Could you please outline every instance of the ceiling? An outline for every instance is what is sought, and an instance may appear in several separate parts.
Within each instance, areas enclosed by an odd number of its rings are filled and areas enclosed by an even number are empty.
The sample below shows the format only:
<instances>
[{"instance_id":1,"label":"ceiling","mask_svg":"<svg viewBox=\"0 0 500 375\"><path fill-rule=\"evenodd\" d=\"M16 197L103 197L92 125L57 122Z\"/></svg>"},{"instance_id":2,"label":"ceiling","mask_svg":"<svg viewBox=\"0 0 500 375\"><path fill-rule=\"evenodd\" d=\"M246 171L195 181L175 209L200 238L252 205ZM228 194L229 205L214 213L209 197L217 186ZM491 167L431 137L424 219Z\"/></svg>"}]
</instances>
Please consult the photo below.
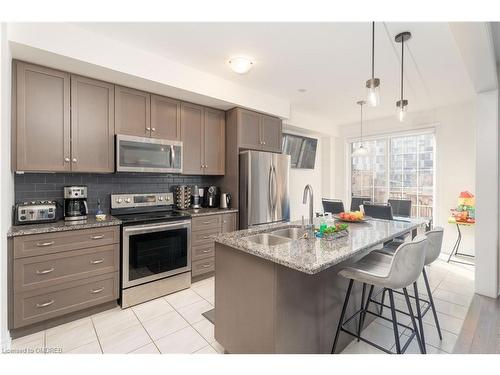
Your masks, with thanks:
<instances>
[{"instance_id":1,"label":"ceiling","mask_svg":"<svg viewBox=\"0 0 500 375\"><path fill-rule=\"evenodd\" d=\"M252 89L288 100L294 110L329 119L334 124L350 123L357 120L359 111L355 102L365 96L364 82L370 77L371 41L371 23L360 23L80 23L74 24L87 30L130 45L232 81ZM400 73L400 44L393 43L394 36L401 31L410 31L413 35L405 52L405 97L410 101L409 110L414 111L447 105L471 99L474 91L449 27L448 23L376 23L375 76L381 79L381 106L366 110L366 118L377 118L395 114L395 101L399 99ZM232 72L227 65L228 58L234 55L248 55L255 59L254 69L242 76ZM297 89L306 89L306 93L300 93Z\"/></svg>"}]
</instances>

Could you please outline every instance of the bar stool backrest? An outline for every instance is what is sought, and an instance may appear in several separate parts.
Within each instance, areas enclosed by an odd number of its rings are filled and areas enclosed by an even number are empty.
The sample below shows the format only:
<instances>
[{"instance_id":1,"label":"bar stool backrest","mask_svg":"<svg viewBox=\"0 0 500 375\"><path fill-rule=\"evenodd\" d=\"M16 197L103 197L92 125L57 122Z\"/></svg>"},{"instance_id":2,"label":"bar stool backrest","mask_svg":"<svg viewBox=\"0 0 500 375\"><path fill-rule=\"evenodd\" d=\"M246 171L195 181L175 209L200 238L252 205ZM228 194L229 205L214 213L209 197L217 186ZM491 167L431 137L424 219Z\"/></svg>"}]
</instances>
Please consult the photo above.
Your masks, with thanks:
<instances>
[{"instance_id":1,"label":"bar stool backrest","mask_svg":"<svg viewBox=\"0 0 500 375\"><path fill-rule=\"evenodd\" d=\"M426 235L417 235L412 242L406 242L400 245L394 254L388 276L387 285L393 289L399 289L404 288L414 283L418 278L422 272L428 241Z\"/></svg>"},{"instance_id":2,"label":"bar stool backrest","mask_svg":"<svg viewBox=\"0 0 500 375\"><path fill-rule=\"evenodd\" d=\"M351 199L351 203L350 210L352 211L356 211L360 210L360 205L363 205L365 201L371 201L371 197L357 197L353 196Z\"/></svg>"},{"instance_id":3,"label":"bar stool backrest","mask_svg":"<svg viewBox=\"0 0 500 375\"><path fill-rule=\"evenodd\" d=\"M410 217L411 215L411 200L410 200L389 199L387 203L391 205L393 211L393 215L397 216L406 217Z\"/></svg>"},{"instance_id":4,"label":"bar stool backrest","mask_svg":"<svg viewBox=\"0 0 500 375\"><path fill-rule=\"evenodd\" d=\"M344 206L342 200L334 199L329 199L323 198L322 201L323 209L325 213L328 213L337 214L345 211Z\"/></svg>"},{"instance_id":5,"label":"bar stool backrest","mask_svg":"<svg viewBox=\"0 0 500 375\"><path fill-rule=\"evenodd\" d=\"M431 264L433 262L439 257L441 251L443 238L443 234L444 232L442 227L435 227L434 229L425 233L426 237L428 238L428 242L425 259L425 265Z\"/></svg>"},{"instance_id":6,"label":"bar stool backrest","mask_svg":"<svg viewBox=\"0 0 500 375\"><path fill-rule=\"evenodd\" d=\"M393 220L393 217L392 206L388 204L370 204L364 203L364 213L368 216L379 219L389 220Z\"/></svg>"}]
</instances>

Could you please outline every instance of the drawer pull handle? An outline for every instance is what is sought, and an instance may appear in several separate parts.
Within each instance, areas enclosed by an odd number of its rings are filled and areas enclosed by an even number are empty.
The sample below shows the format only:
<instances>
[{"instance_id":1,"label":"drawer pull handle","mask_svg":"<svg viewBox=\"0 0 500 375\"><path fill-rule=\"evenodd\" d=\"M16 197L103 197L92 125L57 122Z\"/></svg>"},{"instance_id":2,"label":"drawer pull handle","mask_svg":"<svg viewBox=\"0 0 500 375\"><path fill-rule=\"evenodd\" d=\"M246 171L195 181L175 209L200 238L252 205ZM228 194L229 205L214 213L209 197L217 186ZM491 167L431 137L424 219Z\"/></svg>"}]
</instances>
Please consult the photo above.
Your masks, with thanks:
<instances>
[{"instance_id":1,"label":"drawer pull handle","mask_svg":"<svg viewBox=\"0 0 500 375\"><path fill-rule=\"evenodd\" d=\"M205 250L202 250L201 253L208 253L212 250L207 250L209 249Z\"/></svg>"},{"instance_id":2,"label":"drawer pull handle","mask_svg":"<svg viewBox=\"0 0 500 375\"><path fill-rule=\"evenodd\" d=\"M105 262L104 261L104 259L102 258L97 260L92 260L91 259L90 264L95 264L93 265L98 264Z\"/></svg>"},{"instance_id":3,"label":"drawer pull handle","mask_svg":"<svg viewBox=\"0 0 500 375\"><path fill-rule=\"evenodd\" d=\"M95 240L104 238L104 235L94 235L96 236L91 236L91 239Z\"/></svg>"},{"instance_id":4,"label":"drawer pull handle","mask_svg":"<svg viewBox=\"0 0 500 375\"><path fill-rule=\"evenodd\" d=\"M213 222L211 221L204 221L203 224L210 224Z\"/></svg>"},{"instance_id":5,"label":"drawer pull handle","mask_svg":"<svg viewBox=\"0 0 500 375\"><path fill-rule=\"evenodd\" d=\"M211 267L211 264L204 264L203 263L202 268L207 268Z\"/></svg>"},{"instance_id":6,"label":"drawer pull handle","mask_svg":"<svg viewBox=\"0 0 500 375\"><path fill-rule=\"evenodd\" d=\"M41 275L47 274L52 272L56 269L53 267L52 268L40 271L41 270L37 270L36 273L36 274Z\"/></svg>"},{"instance_id":7,"label":"drawer pull handle","mask_svg":"<svg viewBox=\"0 0 500 375\"><path fill-rule=\"evenodd\" d=\"M49 241L51 242L37 243L38 248L39 247L44 247L53 245L56 242L54 241Z\"/></svg>"},{"instance_id":8,"label":"drawer pull handle","mask_svg":"<svg viewBox=\"0 0 500 375\"><path fill-rule=\"evenodd\" d=\"M211 239L214 237L211 235L206 235L208 236L204 236L203 239Z\"/></svg>"},{"instance_id":9,"label":"drawer pull handle","mask_svg":"<svg viewBox=\"0 0 500 375\"><path fill-rule=\"evenodd\" d=\"M55 301L53 299L48 302L40 304L38 302L36 305L37 308L42 308L47 307L53 304Z\"/></svg>"},{"instance_id":10,"label":"drawer pull handle","mask_svg":"<svg viewBox=\"0 0 500 375\"><path fill-rule=\"evenodd\" d=\"M93 290L90 290L90 293L95 294L102 292L104 289L104 287L101 288Z\"/></svg>"}]
</instances>

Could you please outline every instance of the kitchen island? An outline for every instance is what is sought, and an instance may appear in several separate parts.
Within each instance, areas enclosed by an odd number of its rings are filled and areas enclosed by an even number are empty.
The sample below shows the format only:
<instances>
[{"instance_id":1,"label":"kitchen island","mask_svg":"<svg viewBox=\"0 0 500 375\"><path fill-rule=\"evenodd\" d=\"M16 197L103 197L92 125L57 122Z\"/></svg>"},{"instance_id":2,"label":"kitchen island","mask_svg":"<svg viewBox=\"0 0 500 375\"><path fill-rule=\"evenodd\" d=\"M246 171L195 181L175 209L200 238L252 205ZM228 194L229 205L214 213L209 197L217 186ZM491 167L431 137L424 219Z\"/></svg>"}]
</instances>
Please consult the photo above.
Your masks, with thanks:
<instances>
[{"instance_id":1,"label":"kitchen island","mask_svg":"<svg viewBox=\"0 0 500 375\"><path fill-rule=\"evenodd\" d=\"M298 223L264 225L251 229L222 234L216 238L215 309L215 339L230 353L330 353L348 282L337 274L340 269L358 260L384 243L393 239L410 233L414 236L419 228L423 228L426 221L409 219L404 221L369 220L363 223L349 224L348 234L332 241L321 240L311 236L307 239L299 239L304 231ZM354 285L347 314L353 313L361 305L361 285ZM353 339L347 335L341 335L338 347L339 352ZM358 322L352 320L353 329Z\"/></svg>"}]
</instances>

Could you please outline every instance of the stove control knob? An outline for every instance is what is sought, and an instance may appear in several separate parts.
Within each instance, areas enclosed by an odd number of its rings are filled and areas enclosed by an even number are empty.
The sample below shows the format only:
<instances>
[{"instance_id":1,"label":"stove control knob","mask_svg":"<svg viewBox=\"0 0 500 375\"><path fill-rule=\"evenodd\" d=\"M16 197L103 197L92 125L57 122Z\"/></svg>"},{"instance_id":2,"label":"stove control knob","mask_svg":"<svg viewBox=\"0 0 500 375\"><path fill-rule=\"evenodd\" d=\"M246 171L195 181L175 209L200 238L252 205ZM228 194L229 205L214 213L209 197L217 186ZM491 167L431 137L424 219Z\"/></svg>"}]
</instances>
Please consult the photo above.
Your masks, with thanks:
<instances>
[{"instance_id":1,"label":"stove control knob","mask_svg":"<svg viewBox=\"0 0 500 375\"><path fill-rule=\"evenodd\" d=\"M163 196L160 196L158 197L159 201L163 201Z\"/></svg>"},{"instance_id":2,"label":"stove control knob","mask_svg":"<svg viewBox=\"0 0 500 375\"><path fill-rule=\"evenodd\" d=\"M125 201L126 203L130 203L131 201L131 199L130 198L126 198Z\"/></svg>"},{"instance_id":3,"label":"stove control knob","mask_svg":"<svg viewBox=\"0 0 500 375\"><path fill-rule=\"evenodd\" d=\"M118 198L117 197L116 202L120 204L121 202L122 204L123 199L122 198Z\"/></svg>"},{"instance_id":4,"label":"stove control knob","mask_svg":"<svg viewBox=\"0 0 500 375\"><path fill-rule=\"evenodd\" d=\"M169 198L169 196L165 196L165 200L167 201L171 200Z\"/></svg>"}]
</instances>

